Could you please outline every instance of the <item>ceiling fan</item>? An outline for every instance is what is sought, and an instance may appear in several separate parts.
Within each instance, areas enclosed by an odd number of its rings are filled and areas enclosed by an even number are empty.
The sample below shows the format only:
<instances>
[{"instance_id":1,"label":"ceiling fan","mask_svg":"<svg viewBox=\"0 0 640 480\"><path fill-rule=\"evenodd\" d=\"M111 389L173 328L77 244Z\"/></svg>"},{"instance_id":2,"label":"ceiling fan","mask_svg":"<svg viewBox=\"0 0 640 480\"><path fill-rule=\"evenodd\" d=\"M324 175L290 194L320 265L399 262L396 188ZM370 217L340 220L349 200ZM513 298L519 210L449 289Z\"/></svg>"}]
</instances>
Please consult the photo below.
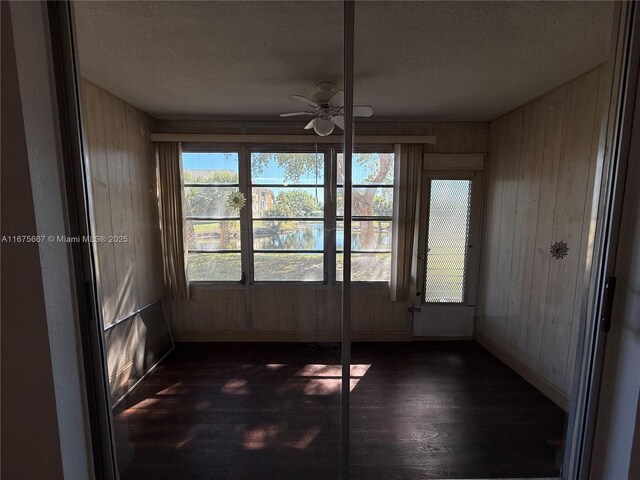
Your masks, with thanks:
<instances>
[{"instance_id":1,"label":"ceiling fan","mask_svg":"<svg viewBox=\"0 0 640 480\"><path fill-rule=\"evenodd\" d=\"M334 83L329 82L322 82L317 85L317 91L312 95L310 99L300 95L291 95L291 97L303 103L312 108L312 110L280 114L281 117L287 117L303 115L310 115L315 117L305 126L305 130L313 128L316 133L321 136L326 136L332 134L335 125L344 131L344 92L340 90L336 91ZM373 113L373 108L369 106L353 106L353 113L354 117L370 117Z\"/></svg>"}]
</instances>

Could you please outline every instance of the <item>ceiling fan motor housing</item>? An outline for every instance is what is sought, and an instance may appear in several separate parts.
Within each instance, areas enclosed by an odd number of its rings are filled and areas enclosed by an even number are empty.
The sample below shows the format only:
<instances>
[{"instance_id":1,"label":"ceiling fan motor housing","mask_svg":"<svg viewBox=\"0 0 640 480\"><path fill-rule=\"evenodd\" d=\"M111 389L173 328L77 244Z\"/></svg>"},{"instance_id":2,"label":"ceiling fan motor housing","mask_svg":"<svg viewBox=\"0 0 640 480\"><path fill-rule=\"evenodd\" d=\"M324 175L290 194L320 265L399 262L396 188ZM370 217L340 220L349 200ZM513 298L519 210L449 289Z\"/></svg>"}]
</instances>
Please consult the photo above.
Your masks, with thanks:
<instances>
[{"instance_id":1,"label":"ceiling fan motor housing","mask_svg":"<svg viewBox=\"0 0 640 480\"><path fill-rule=\"evenodd\" d=\"M336 91L335 85L331 82L321 82L317 84L317 91L313 94L311 98L315 101L323 106L328 105L329 101L332 97Z\"/></svg>"}]
</instances>

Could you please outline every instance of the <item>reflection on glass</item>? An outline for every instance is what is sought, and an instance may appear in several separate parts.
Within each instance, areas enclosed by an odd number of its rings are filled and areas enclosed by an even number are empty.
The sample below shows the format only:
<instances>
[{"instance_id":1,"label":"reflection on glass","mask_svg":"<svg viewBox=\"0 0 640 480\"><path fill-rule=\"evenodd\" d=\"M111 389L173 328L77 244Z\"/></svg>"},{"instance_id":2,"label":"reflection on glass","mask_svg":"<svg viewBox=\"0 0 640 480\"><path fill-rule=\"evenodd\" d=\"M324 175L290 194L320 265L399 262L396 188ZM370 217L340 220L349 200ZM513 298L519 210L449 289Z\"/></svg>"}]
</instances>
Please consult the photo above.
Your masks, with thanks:
<instances>
[{"instance_id":1,"label":"reflection on glass","mask_svg":"<svg viewBox=\"0 0 640 480\"><path fill-rule=\"evenodd\" d=\"M254 255L254 279L257 281L322 281L324 276L323 253L264 253L256 252Z\"/></svg>"},{"instance_id":2,"label":"reflection on glass","mask_svg":"<svg viewBox=\"0 0 640 480\"><path fill-rule=\"evenodd\" d=\"M313 221L297 221L277 220L275 221L255 221L253 224L253 242L255 250L322 250L324 245L324 226L323 222Z\"/></svg>"},{"instance_id":3,"label":"reflection on glass","mask_svg":"<svg viewBox=\"0 0 640 480\"><path fill-rule=\"evenodd\" d=\"M394 153L354 153L352 157L352 181L353 185L368 184L378 184L393 185L394 165ZM337 153L338 185L344 184L344 170L343 153Z\"/></svg>"},{"instance_id":4,"label":"reflection on glass","mask_svg":"<svg viewBox=\"0 0 640 480\"><path fill-rule=\"evenodd\" d=\"M183 167L184 183L188 184L193 183L199 184L201 183L210 184L214 183L221 184L237 184L239 180L238 159L238 154L234 152L230 153L212 153L214 152L201 153L183 152Z\"/></svg>"},{"instance_id":5,"label":"reflection on glass","mask_svg":"<svg viewBox=\"0 0 640 480\"><path fill-rule=\"evenodd\" d=\"M390 281L391 260L393 199L394 153L354 153L352 167L352 220L351 241L352 255L351 265L353 281ZM336 228L336 280L343 281L343 255L340 251L344 248L344 223L342 219L344 212L344 169L343 154L337 154L337 180L336 213L337 217ZM368 217L367 220L361 220L357 217Z\"/></svg>"},{"instance_id":6,"label":"reflection on glass","mask_svg":"<svg viewBox=\"0 0 640 480\"><path fill-rule=\"evenodd\" d=\"M189 281L241 281L241 253L188 253L188 263L187 272Z\"/></svg>"},{"instance_id":7,"label":"reflection on glass","mask_svg":"<svg viewBox=\"0 0 640 480\"><path fill-rule=\"evenodd\" d=\"M240 233L240 222L236 220L212 221L200 221L186 220L184 229L185 241L188 250L240 250L241 246Z\"/></svg>"},{"instance_id":8,"label":"reflection on glass","mask_svg":"<svg viewBox=\"0 0 640 480\"><path fill-rule=\"evenodd\" d=\"M186 214L189 217L212 217L216 218L225 217L237 217L239 211L229 205L228 199L231 194L238 191L238 187L210 187L192 186L184 188L184 194Z\"/></svg>"},{"instance_id":9,"label":"reflection on glass","mask_svg":"<svg viewBox=\"0 0 640 480\"><path fill-rule=\"evenodd\" d=\"M379 253L364 253L352 252L351 257L351 266L352 272L351 277L352 281L364 281L369 282L374 281L389 282L391 275L391 252ZM336 277L337 281L343 281L343 254L339 252L336 256Z\"/></svg>"},{"instance_id":10,"label":"reflection on glass","mask_svg":"<svg viewBox=\"0 0 640 480\"><path fill-rule=\"evenodd\" d=\"M301 187L257 187L255 185L252 189L252 210L254 218L280 217L309 218L323 218L324 213L324 189L312 187L305 188Z\"/></svg>"},{"instance_id":11,"label":"reflection on glass","mask_svg":"<svg viewBox=\"0 0 640 480\"><path fill-rule=\"evenodd\" d=\"M360 187L352 189L352 214L354 217L361 216L380 216L391 217L393 214L393 187ZM344 216L344 187L338 187L336 199L336 204L337 216Z\"/></svg>"},{"instance_id":12,"label":"reflection on glass","mask_svg":"<svg viewBox=\"0 0 640 480\"><path fill-rule=\"evenodd\" d=\"M392 234L391 221L368 220L366 221L352 220L352 228L351 241L353 250L382 251L390 251L392 246ZM336 225L336 249L341 251L344 247L344 221L338 221Z\"/></svg>"},{"instance_id":13,"label":"reflection on glass","mask_svg":"<svg viewBox=\"0 0 640 480\"><path fill-rule=\"evenodd\" d=\"M324 153L306 153L302 152L284 153L261 153L257 152L251 154L251 184L293 185L297 184L320 185L324 183Z\"/></svg>"}]
</instances>

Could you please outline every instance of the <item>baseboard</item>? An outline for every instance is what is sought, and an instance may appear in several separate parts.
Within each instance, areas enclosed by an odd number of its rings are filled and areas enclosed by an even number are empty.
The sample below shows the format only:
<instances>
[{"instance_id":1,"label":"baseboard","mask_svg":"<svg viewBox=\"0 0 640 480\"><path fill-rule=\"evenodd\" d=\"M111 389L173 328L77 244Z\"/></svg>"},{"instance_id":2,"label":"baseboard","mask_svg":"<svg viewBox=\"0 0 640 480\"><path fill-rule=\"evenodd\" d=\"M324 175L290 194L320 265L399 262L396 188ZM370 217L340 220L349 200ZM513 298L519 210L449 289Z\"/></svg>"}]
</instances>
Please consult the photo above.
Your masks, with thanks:
<instances>
[{"instance_id":1,"label":"baseboard","mask_svg":"<svg viewBox=\"0 0 640 480\"><path fill-rule=\"evenodd\" d=\"M521 361L488 338L477 331L475 337L476 341L489 351L528 382L551 400L566 412L569 410L569 398L565 393L559 390Z\"/></svg>"},{"instance_id":2,"label":"baseboard","mask_svg":"<svg viewBox=\"0 0 640 480\"><path fill-rule=\"evenodd\" d=\"M342 339L339 331L225 331L203 330L197 331L178 330L172 332L176 342L338 342ZM351 339L355 342L408 342L413 341L413 333L409 331L405 332L390 331L388 332L352 332Z\"/></svg>"}]
</instances>

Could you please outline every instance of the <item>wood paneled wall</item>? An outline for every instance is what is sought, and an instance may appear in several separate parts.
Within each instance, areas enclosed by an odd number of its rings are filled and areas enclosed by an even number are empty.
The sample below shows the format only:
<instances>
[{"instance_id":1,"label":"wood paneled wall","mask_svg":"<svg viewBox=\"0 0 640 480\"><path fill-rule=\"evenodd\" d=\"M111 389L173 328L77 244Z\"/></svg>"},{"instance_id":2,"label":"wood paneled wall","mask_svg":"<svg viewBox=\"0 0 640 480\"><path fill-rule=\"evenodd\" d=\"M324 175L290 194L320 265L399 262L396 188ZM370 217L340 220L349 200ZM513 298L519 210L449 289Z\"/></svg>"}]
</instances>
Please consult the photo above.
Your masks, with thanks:
<instances>
[{"instance_id":1,"label":"wood paneled wall","mask_svg":"<svg viewBox=\"0 0 640 480\"><path fill-rule=\"evenodd\" d=\"M535 377L549 386L557 397L567 397L572 386L578 329L581 321L582 288L589 245L591 207L601 120L603 66L490 123L488 167L485 202L479 305L476 333L478 339ZM570 249L564 259L551 258L550 247L556 241L565 241Z\"/></svg>"},{"instance_id":2,"label":"wood paneled wall","mask_svg":"<svg viewBox=\"0 0 640 480\"><path fill-rule=\"evenodd\" d=\"M364 120L356 123L355 134L366 135L436 135L436 141L435 145L425 145L425 152L446 153L486 153L488 138L488 122L445 122ZM287 121L208 121L158 120L155 133L216 134L244 134L299 135L303 133L303 129L307 122ZM335 136L335 143L341 143L341 136Z\"/></svg>"},{"instance_id":3,"label":"wood paneled wall","mask_svg":"<svg viewBox=\"0 0 640 480\"><path fill-rule=\"evenodd\" d=\"M163 296L163 277L157 202L155 148L149 137L155 126L152 118L92 83L83 80L83 122L85 138L85 156L88 160L91 178L91 196L93 212L93 231L95 235L105 237L106 241L95 243L96 263L104 326L106 328ZM112 402L118 400L141 374L150 358L150 340L158 333L149 331L142 315L138 313L106 332L107 361Z\"/></svg>"},{"instance_id":4,"label":"wood paneled wall","mask_svg":"<svg viewBox=\"0 0 640 480\"><path fill-rule=\"evenodd\" d=\"M205 285L192 285L190 301L172 303L172 322L177 340L196 341L338 341L340 337L341 287L303 285L282 287L263 285L218 288ZM412 326L406 303L394 303L390 301L388 288L354 287L352 293L352 325L356 340L412 340Z\"/></svg>"},{"instance_id":5,"label":"wood paneled wall","mask_svg":"<svg viewBox=\"0 0 640 480\"><path fill-rule=\"evenodd\" d=\"M337 341L340 337L341 292L339 286L330 285L322 286L303 285L297 286L255 285L228 287L201 284L191 286L191 298L185 302L173 302L171 308L171 322L177 340L202 341L230 340L317 341ZM391 303L388 287L352 285L352 328L355 340L413 340L413 328L411 316L408 311L409 303ZM488 123L382 122L361 122L357 132L364 134L393 134L436 135L436 144L425 146L425 152L452 153L483 153L487 151ZM304 125L294 122L220 122L158 121L159 133L196 133L299 134Z\"/></svg>"},{"instance_id":6,"label":"wood paneled wall","mask_svg":"<svg viewBox=\"0 0 640 480\"><path fill-rule=\"evenodd\" d=\"M86 153L90 168L95 234L99 236L127 236L128 242L101 242L96 244L97 254L97 265L104 322L107 326L146 305L162 297L163 291L161 247L158 216L155 159L155 148L148 138L155 126L152 118L104 90L87 81L82 81Z\"/></svg>"}]
</instances>

